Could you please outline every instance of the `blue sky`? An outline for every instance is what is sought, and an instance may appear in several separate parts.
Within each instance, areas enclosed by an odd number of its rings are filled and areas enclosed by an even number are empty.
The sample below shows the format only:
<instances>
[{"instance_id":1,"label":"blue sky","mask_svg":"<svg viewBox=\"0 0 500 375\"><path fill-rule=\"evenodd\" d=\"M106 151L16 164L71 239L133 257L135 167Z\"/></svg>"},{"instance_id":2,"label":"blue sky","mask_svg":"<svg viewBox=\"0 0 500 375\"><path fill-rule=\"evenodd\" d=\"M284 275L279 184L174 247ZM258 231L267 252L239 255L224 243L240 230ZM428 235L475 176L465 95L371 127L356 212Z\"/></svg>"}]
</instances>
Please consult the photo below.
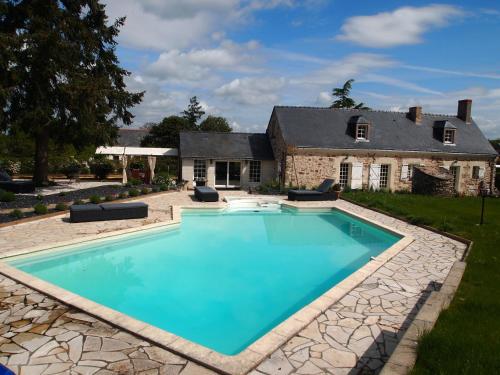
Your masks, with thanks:
<instances>
[{"instance_id":1,"label":"blue sky","mask_svg":"<svg viewBox=\"0 0 500 375\"><path fill-rule=\"evenodd\" d=\"M459 99L469 98L473 99L473 116L488 137L500 137L500 4L494 1L413 2L364 0L351 2L319 0L105 0L109 17L128 16L120 35L118 53L121 64L133 73L127 82L129 90L146 90L144 102L134 109L136 127L178 113L186 106L190 96L198 95L207 113L226 116L236 131L264 131L274 105L328 106L331 102L331 90L351 78L356 80L351 96L375 109L406 111L409 106L422 105L424 112L454 114Z\"/></svg>"}]
</instances>

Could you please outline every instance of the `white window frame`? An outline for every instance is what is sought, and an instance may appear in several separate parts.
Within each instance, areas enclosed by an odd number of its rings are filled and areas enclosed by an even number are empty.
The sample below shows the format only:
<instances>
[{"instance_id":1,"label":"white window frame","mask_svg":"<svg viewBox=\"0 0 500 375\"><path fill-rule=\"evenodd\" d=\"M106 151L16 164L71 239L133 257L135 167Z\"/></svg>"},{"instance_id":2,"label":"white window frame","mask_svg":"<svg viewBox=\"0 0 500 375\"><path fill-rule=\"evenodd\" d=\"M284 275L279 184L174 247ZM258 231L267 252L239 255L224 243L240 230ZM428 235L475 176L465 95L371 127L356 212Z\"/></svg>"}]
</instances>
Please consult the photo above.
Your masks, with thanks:
<instances>
[{"instance_id":1,"label":"white window frame","mask_svg":"<svg viewBox=\"0 0 500 375\"><path fill-rule=\"evenodd\" d=\"M389 188L390 166L389 164L382 164L380 165L379 184L379 188L384 189L385 189Z\"/></svg>"},{"instance_id":2,"label":"white window frame","mask_svg":"<svg viewBox=\"0 0 500 375\"><path fill-rule=\"evenodd\" d=\"M249 166L249 182L254 183L260 183L261 181L262 166L260 160L251 160Z\"/></svg>"},{"instance_id":3,"label":"white window frame","mask_svg":"<svg viewBox=\"0 0 500 375\"><path fill-rule=\"evenodd\" d=\"M420 164L408 164L408 180L411 181L412 181L414 174L414 168L420 166Z\"/></svg>"},{"instance_id":4,"label":"white window frame","mask_svg":"<svg viewBox=\"0 0 500 375\"><path fill-rule=\"evenodd\" d=\"M341 163L339 169L339 185L343 188L350 185L350 174L351 176L350 169L350 164L346 163Z\"/></svg>"},{"instance_id":5,"label":"white window frame","mask_svg":"<svg viewBox=\"0 0 500 375\"><path fill-rule=\"evenodd\" d=\"M193 165L193 180L196 181L206 181L207 175L207 165L206 160L202 159L195 159Z\"/></svg>"},{"instance_id":6,"label":"white window frame","mask_svg":"<svg viewBox=\"0 0 500 375\"><path fill-rule=\"evenodd\" d=\"M451 129L444 129L443 139L443 143L448 144L455 144L455 130Z\"/></svg>"},{"instance_id":7,"label":"white window frame","mask_svg":"<svg viewBox=\"0 0 500 375\"><path fill-rule=\"evenodd\" d=\"M359 140L367 140L368 138L368 125L364 124L359 124L361 125L357 125L356 134L356 139Z\"/></svg>"}]
</instances>

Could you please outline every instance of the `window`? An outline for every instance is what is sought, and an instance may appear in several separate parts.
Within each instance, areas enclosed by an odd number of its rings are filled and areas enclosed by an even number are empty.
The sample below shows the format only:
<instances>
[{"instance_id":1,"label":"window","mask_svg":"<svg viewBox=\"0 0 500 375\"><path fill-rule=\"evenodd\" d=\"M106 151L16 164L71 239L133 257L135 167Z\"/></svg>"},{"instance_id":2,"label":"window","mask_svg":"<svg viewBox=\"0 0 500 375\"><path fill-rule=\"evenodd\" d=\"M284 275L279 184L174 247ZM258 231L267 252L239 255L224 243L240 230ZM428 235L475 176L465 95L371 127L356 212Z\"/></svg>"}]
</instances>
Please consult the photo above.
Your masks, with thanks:
<instances>
[{"instance_id":1,"label":"window","mask_svg":"<svg viewBox=\"0 0 500 375\"><path fill-rule=\"evenodd\" d=\"M380 170L379 187L382 188L386 188L388 187L389 173L389 165L387 164L383 164L380 166Z\"/></svg>"},{"instance_id":2,"label":"window","mask_svg":"<svg viewBox=\"0 0 500 375\"><path fill-rule=\"evenodd\" d=\"M259 161L250 161L249 178L249 182L259 183L261 179L261 162Z\"/></svg>"},{"instance_id":3,"label":"window","mask_svg":"<svg viewBox=\"0 0 500 375\"><path fill-rule=\"evenodd\" d=\"M204 181L206 178L206 161L204 160L194 160L194 180L197 181Z\"/></svg>"},{"instance_id":4,"label":"window","mask_svg":"<svg viewBox=\"0 0 500 375\"><path fill-rule=\"evenodd\" d=\"M349 181L349 164L345 163L341 163L340 166L340 170L339 183L342 188L346 187L348 185Z\"/></svg>"},{"instance_id":5,"label":"window","mask_svg":"<svg viewBox=\"0 0 500 375\"><path fill-rule=\"evenodd\" d=\"M368 130L368 125L358 125L357 128L356 135L356 139L361 140L367 140Z\"/></svg>"},{"instance_id":6,"label":"window","mask_svg":"<svg viewBox=\"0 0 500 375\"><path fill-rule=\"evenodd\" d=\"M455 131L451 129L445 129L444 132L443 140L445 144L453 144L455 143L454 140Z\"/></svg>"},{"instance_id":7,"label":"window","mask_svg":"<svg viewBox=\"0 0 500 375\"><path fill-rule=\"evenodd\" d=\"M478 166L473 166L472 173L472 177L473 179L477 179L481 178L480 173L480 167Z\"/></svg>"}]
</instances>

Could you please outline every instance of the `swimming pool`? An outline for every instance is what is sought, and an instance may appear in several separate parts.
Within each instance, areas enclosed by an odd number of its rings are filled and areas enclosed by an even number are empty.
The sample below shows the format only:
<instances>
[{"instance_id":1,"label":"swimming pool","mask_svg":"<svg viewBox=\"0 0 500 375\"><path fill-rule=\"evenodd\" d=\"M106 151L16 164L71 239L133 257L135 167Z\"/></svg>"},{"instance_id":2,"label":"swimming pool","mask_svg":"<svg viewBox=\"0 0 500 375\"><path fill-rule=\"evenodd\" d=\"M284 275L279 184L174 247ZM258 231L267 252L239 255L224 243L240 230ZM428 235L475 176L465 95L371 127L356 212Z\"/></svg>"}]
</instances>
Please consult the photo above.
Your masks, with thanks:
<instances>
[{"instance_id":1,"label":"swimming pool","mask_svg":"<svg viewBox=\"0 0 500 375\"><path fill-rule=\"evenodd\" d=\"M396 243L402 237L337 210L318 211L284 210L280 212L240 212L226 213L214 210L183 210L182 224L175 230L152 230L54 251L23 257L9 261L12 266L77 294L226 355L236 355L281 322L367 263L370 259Z\"/></svg>"}]
</instances>

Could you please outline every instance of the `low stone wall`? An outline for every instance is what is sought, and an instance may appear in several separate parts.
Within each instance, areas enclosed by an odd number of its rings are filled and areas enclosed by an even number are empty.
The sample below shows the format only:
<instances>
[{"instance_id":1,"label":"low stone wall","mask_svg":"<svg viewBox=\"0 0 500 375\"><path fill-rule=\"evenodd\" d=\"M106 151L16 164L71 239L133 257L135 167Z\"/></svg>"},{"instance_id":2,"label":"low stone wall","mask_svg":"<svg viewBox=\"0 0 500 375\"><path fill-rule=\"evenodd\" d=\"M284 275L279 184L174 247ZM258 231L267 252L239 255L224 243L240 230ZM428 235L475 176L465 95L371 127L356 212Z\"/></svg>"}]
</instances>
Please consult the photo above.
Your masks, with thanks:
<instances>
[{"instance_id":1,"label":"low stone wall","mask_svg":"<svg viewBox=\"0 0 500 375\"><path fill-rule=\"evenodd\" d=\"M443 168L434 169L422 167L414 168L414 173L412 183L412 192L416 194L447 196L453 196L455 193L455 184L453 176L449 171Z\"/></svg>"}]
</instances>

